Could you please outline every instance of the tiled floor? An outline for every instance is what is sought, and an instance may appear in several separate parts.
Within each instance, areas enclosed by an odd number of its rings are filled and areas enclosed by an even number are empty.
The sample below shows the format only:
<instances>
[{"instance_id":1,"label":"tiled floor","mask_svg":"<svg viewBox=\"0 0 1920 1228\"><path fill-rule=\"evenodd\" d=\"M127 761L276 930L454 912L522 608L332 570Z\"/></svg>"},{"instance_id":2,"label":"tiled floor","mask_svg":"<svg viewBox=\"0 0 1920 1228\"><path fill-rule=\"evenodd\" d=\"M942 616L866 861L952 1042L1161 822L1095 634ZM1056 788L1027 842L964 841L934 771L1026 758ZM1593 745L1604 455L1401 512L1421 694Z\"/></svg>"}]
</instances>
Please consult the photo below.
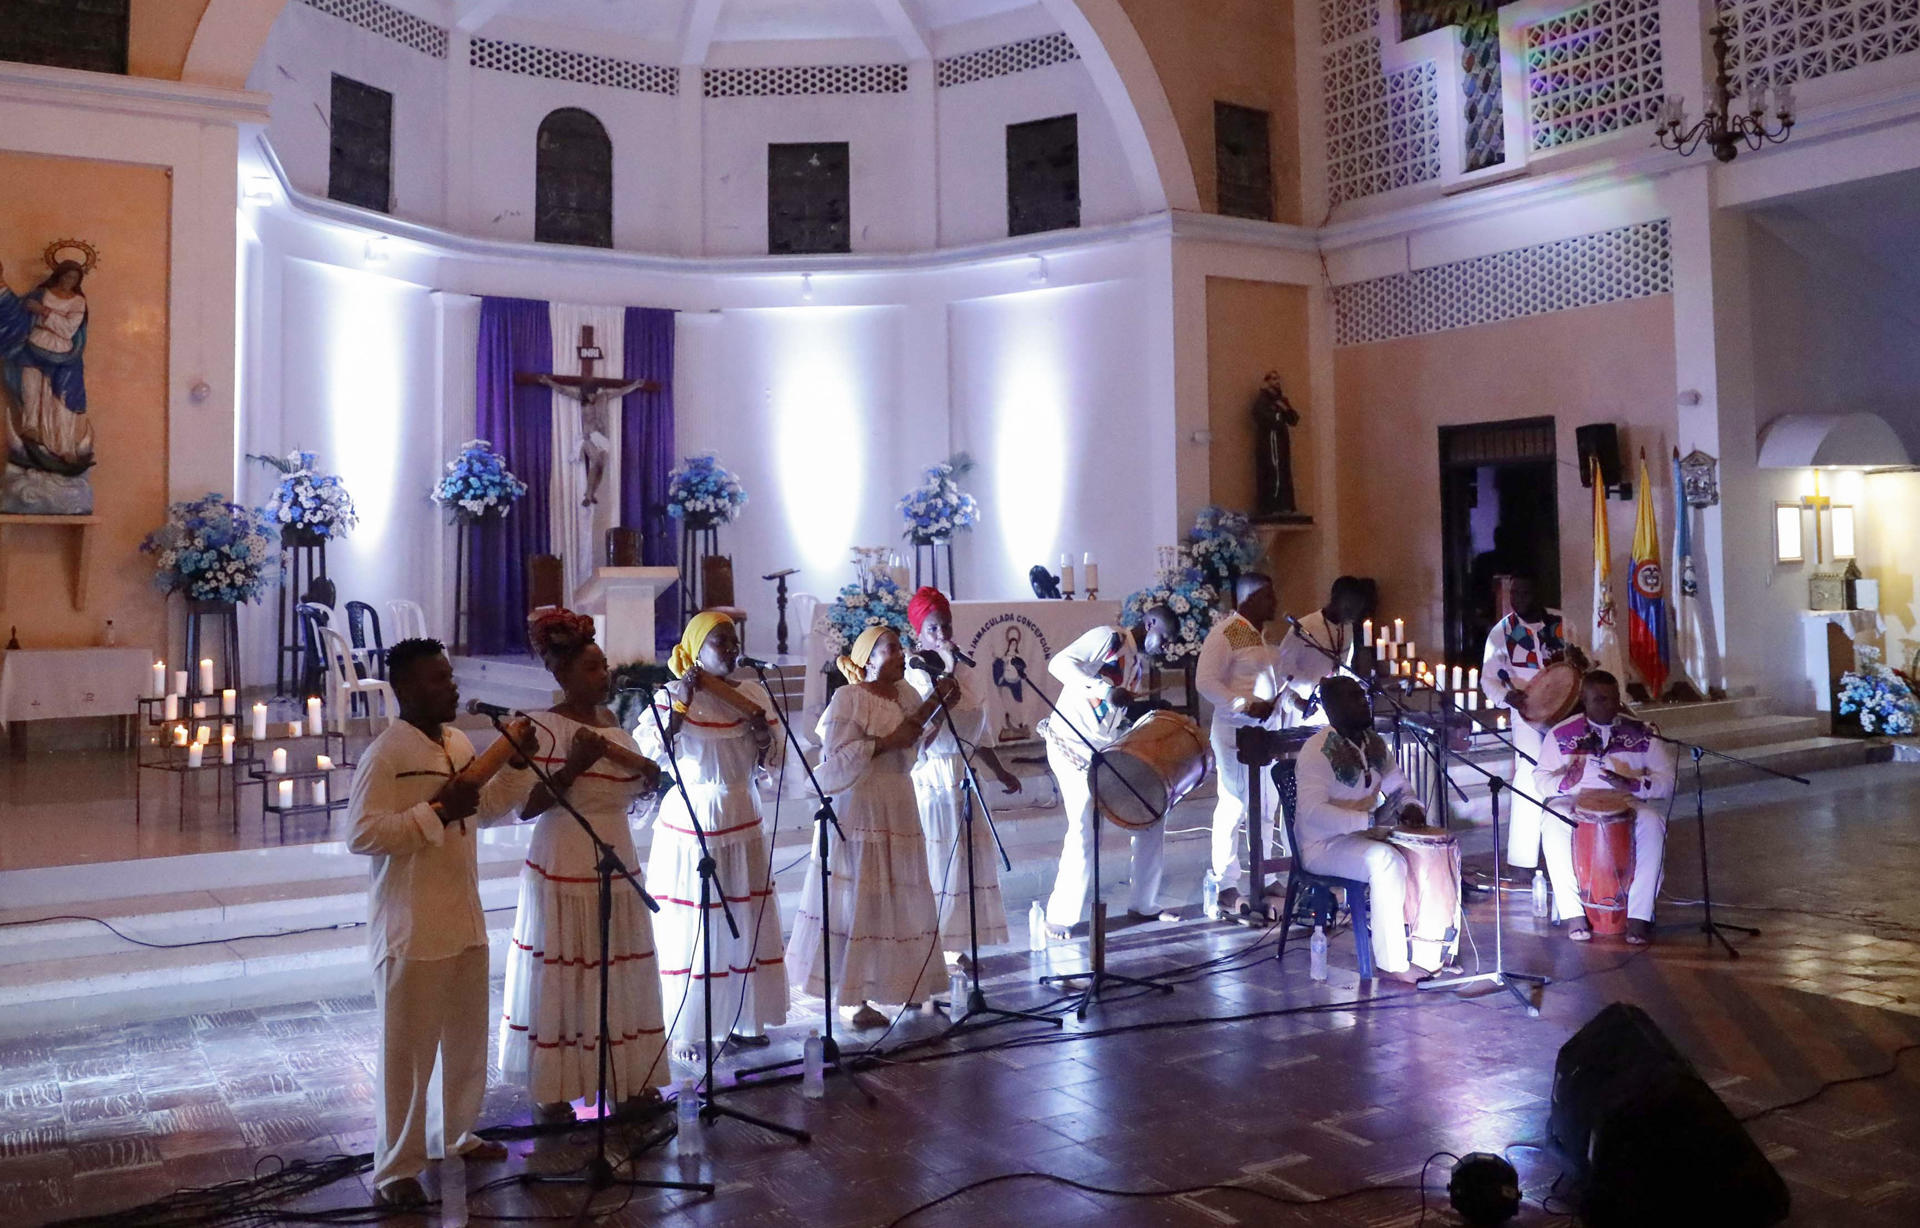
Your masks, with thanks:
<instances>
[{"instance_id":1,"label":"tiled floor","mask_svg":"<svg viewBox=\"0 0 1920 1228\"><path fill-rule=\"evenodd\" d=\"M1736 962L1706 948L1697 934L1671 934L1646 953L1602 942L1575 947L1524 916L1508 916L1509 966L1560 976L1531 1020L1503 994L1470 1000L1358 985L1349 972L1312 983L1301 942L1276 966L1270 940L1211 976L1187 971L1171 996L1120 993L1062 1031L1020 1024L939 1042L937 1020L910 1016L884 1040L894 1056L865 1077L881 1103L870 1109L839 1083L818 1103L786 1085L738 1093L740 1108L813 1129L814 1143L801 1147L735 1122L709 1128L707 1157L681 1161L672 1142L636 1162L637 1176L707 1175L721 1187L715 1197L607 1193L605 1223L873 1228L969 1183L1026 1171L1144 1192L1228 1182L1250 1190L1122 1199L1028 1177L987 1185L911 1217L908 1228L942 1225L1417 1225L1421 1165L1435 1151L1508 1150L1530 1195L1520 1224L1560 1223L1544 1206L1561 1165L1525 1144L1541 1142L1554 1055L1566 1039L1608 1001L1642 1004L1741 1116L1809 1094L1821 1081L1888 1070L1894 1048L1920 1040L1920 909L1919 770L1892 765L1824 775L1810 791L1758 785L1712 796L1715 884L1725 918L1761 925ZM264 1156L314 1157L371 1146L372 1001L358 997L0 1043L0 1224L30 1224L130 1206L176 1189L248 1176ZM1758 1118L1750 1129L1793 1189L1796 1224L1874 1228L1920 1222L1920 1051L1885 1077L1832 1087L1807 1104ZM1115 939L1117 969L1148 974L1251 948L1256 933L1194 921L1127 931ZM510 1185L473 1196L475 1212L570 1219L577 1191ZM569 1141L516 1142L504 1171L471 1170L473 1187L505 1174L576 1167L587 1154L582 1134ZM989 959L989 993L1006 1006L1046 1000L1032 979L1047 959L1017 949ZM1667 893L1692 896L1700 879L1691 823L1674 824ZM300 1201L303 1208L366 1205L364 1180L350 1177ZM524 1124L528 1108L517 1088L494 1086L483 1119ZM1446 1223L1443 1161L1430 1172L1431 1223ZM1490 956L1490 906L1482 897L1471 916L1480 955ZM1288 1207L1260 1198L1309 1199L1365 1191L1321 1206ZM807 1024L797 1019L774 1052L790 1053ZM1351 962L1351 939L1334 939L1335 964ZM1668 906L1665 920L1691 920L1698 912Z\"/></svg>"}]
</instances>

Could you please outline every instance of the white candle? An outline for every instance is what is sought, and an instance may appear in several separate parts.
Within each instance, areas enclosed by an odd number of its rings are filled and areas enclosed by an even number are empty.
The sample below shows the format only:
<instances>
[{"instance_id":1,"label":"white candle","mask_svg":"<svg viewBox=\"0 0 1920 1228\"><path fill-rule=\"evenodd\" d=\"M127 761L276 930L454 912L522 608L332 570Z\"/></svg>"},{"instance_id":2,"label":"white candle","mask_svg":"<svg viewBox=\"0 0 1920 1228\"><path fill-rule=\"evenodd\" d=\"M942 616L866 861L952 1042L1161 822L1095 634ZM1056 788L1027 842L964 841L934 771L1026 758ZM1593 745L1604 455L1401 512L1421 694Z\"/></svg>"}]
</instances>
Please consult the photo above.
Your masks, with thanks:
<instances>
[{"instance_id":1,"label":"white candle","mask_svg":"<svg viewBox=\"0 0 1920 1228\"><path fill-rule=\"evenodd\" d=\"M164 661L156 661L152 668L152 676L150 682L150 698L162 698L166 693L166 673Z\"/></svg>"},{"instance_id":2,"label":"white candle","mask_svg":"<svg viewBox=\"0 0 1920 1228\"><path fill-rule=\"evenodd\" d=\"M211 659L202 658L199 662L198 668L199 680L199 694L208 695L214 693L214 684L213 663Z\"/></svg>"},{"instance_id":3,"label":"white candle","mask_svg":"<svg viewBox=\"0 0 1920 1228\"><path fill-rule=\"evenodd\" d=\"M262 742L267 739L267 706L263 703L256 703L252 709L251 737L253 741Z\"/></svg>"},{"instance_id":4,"label":"white candle","mask_svg":"<svg viewBox=\"0 0 1920 1228\"><path fill-rule=\"evenodd\" d=\"M283 780L278 783L277 797L279 809L290 809L293 804L293 782L289 780Z\"/></svg>"},{"instance_id":5,"label":"white candle","mask_svg":"<svg viewBox=\"0 0 1920 1228\"><path fill-rule=\"evenodd\" d=\"M196 728L195 741L203 744L211 742L211 734L209 726L205 725L201 725Z\"/></svg>"},{"instance_id":6,"label":"white candle","mask_svg":"<svg viewBox=\"0 0 1920 1228\"><path fill-rule=\"evenodd\" d=\"M306 703L306 717L307 727L317 734L323 729L321 700L317 697L309 697Z\"/></svg>"},{"instance_id":7,"label":"white candle","mask_svg":"<svg viewBox=\"0 0 1920 1228\"><path fill-rule=\"evenodd\" d=\"M327 781L323 779L318 779L313 782L312 792L313 804L317 806L324 806L328 804L328 794Z\"/></svg>"},{"instance_id":8,"label":"white candle","mask_svg":"<svg viewBox=\"0 0 1920 1228\"><path fill-rule=\"evenodd\" d=\"M334 765L330 757L323 754L316 757L316 770L324 772L329 772L333 770Z\"/></svg>"},{"instance_id":9,"label":"white candle","mask_svg":"<svg viewBox=\"0 0 1920 1228\"><path fill-rule=\"evenodd\" d=\"M221 762L226 765L230 765L234 763L235 731L233 725L227 725L222 728L222 747Z\"/></svg>"},{"instance_id":10,"label":"white candle","mask_svg":"<svg viewBox=\"0 0 1920 1228\"><path fill-rule=\"evenodd\" d=\"M1381 647L1384 648L1385 659L1390 662L1394 662L1398 660L1398 645L1390 641L1383 641Z\"/></svg>"},{"instance_id":11,"label":"white candle","mask_svg":"<svg viewBox=\"0 0 1920 1228\"><path fill-rule=\"evenodd\" d=\"M297 720L289 722L289 738L296 739L303 737L305 732L302 721Z\"/></svg>"},{"instance_id":12,"label":"white candle","mask_svg":"<svg viewBox=\"0 0 1920 1228\"><path fill-rule=\"evenodd\" d=\"M1364 647L1374 647L1373 621L1369 618L1363 621L1362 634Z\"/></svg>"},{"instance_id":13,"label":"white candle","mask_svg":"<svg viewBox=\"0 0 1920 1228\"><path fill-rule=\"evenodd\" d=\"M1508 724L1508 717L1506 712L1503 711L1497 714L1496 721L1496 729L1505 730Z\"/></svg>"},{"instance_id":14,"label":"white candle","mask_svg":"<svg viewBox=\"0 0 1920 1228\"><path fill-rule=\"evenodd\" d=\"M1402 618L1395 618L1394 623L1394 642L1399 643L1404 643L1404 623Z\"/></svg>"},{"instance_id":15,"label":"white candle","mask_svg":"<svg viewBox=\"0 0 1920 1228\"><path fill-rule=\"evenodd\" d=\"M1478 667L1474 667L1468 669L1468 675L1467 686L1469 690L1478 692L1480 684L1480 676Z\"/></svg>"},{"instance_id":16,"label":"white candle","mask_svg":"<svg viewBox=\"0 0 1920 1228\"><path fill-rule=\"evenodd\" d=\"M229 717L236 715L237 705L237 692L232 688L226 688L221 693L221 715Z\"/></svg>"},{"instance_id":17,"label":"white candle","mask_svg":"<svg viewBox=\"0 0 1920 1228\"><path fill-rule=\"evenodd\" d=\"M188 745L187 736L187 731L185 725L175 725L173 732L173 745L176 747L184 747Z\"/></svg>"},{"instance_id":18,"label":"white candle","mask_svg":"<svg viewBox=\"0 0 1920 1228\"><path fill-rule=\"evenodd\" d=\"M163 719L167 721L177 720L180 714L179 694L169 692L165 697L163 704Z\"/></svg>"},{"instance_id":19,"label":"white candle","mask_svg":"<svg viewBox=\"0 0 1920 1228\"><path fill-rule=\"evenodd\" d=\"M1074 571L1069 555L1063 553L1060 557L1060 579L1062 594L1071 595L1075 590Z\"/></svg>"},{"instance_id":20,"label":"white candle","mask_svg":"<svg viewBox=\"0 0 1920 1228\"><path fill-rule=\"evenodd\" d=\"M272 751L271 764L271 772L275 775L284 775L287 770L287 752L285 747L277 747Z\"/></svg>"},{"instance_id":21,"label":"white candle","mask_svg":"<svg viewBox=\"0 0 1920 1228\"><path fill-rule=\"evenodd\" d=\"M1480 694L1477 690L1473 690L1466 693L1468 711L1477 711L1479 707Z\"/></svg>"},{"instance_id":22,"label":"white candle","mask_svg":"<svg viewBox=\"0 0 1920 1228\"><path fill-rule=\"evenodd\" d=\"M1098 566L1092 554L1088 552L1083 557L1083 575L1086 588L1090 595L1099 587L1098 575Z\"/></svg>"},{"instance_id":23,"label":"white candle","mask_svg":"<svg viewBox=\"0 0 1920 1228\"><path fill-rule=\"evenodd\" d=\"M1464 675L1463 667L1457 665L1452 667L1451 675L1452 689L1457 691L1463 689Z\"/></svg>"},{"instance_id":24,"label":"white candle","mask_svg":"<svg viewBox=\"0 0 1920 1228\"><path fill-rule=\"evenodd\" d=\"M194 700L192 703L192 716L197 719L206 717L208 714L208 708L206 700Z\"/></svg>"},{"instance_id":25,"label":"white candle","mask_svg":"<svg viewBox=\"0 0 1920 1228\"><path fill-rule=\"evenodd\" d=\"M184 695L188 693L188 672L184 670L175 670L174 675L173 693Z\"/></svg>"},{"instance_id":26,"label":"white candle","mask_svg":"<svg viewBox=\"0 0 1920 1228\"><path fill-rule=\"evenodd\" d=\"M203 765L204 743L196 740L188 748L187 764L189 768L199 768Z\"/></svg>"}]
</instances>

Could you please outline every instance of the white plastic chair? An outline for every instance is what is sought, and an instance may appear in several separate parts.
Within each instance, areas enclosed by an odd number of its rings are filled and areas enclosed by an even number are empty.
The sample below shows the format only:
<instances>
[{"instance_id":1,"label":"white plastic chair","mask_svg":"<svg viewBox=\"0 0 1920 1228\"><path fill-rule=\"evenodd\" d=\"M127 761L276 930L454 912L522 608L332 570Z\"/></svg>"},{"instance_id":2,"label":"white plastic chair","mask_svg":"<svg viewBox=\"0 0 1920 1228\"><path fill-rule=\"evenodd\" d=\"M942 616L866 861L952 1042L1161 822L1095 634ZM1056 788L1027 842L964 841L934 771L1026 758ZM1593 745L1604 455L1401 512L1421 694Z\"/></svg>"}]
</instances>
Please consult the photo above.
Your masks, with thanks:
<instances>
[{"instance_id":1,"label":"white plastic chair","mask_svg":"<svg viewBox=\"0 0 1920 1228\"><path fill-rule=\"evenodd\" d=\"M363 677L355 661L353 651L345 636L330 627L318 627L326 671L325 683L334 730L344 735L351 717L352 701L357 697L366 698L369 732L390 727L397 721L399 709L397 698L391 686L383 679ZM376 695L380 700L377 713L373 699Z\"/></svg>"},{"instance_id":2,"label":"white plastic chair","mask_svg":"<svg viewBox=\"0 0 1920 1228\"><path fill-rule=\"evenodd\" d=\"M403 599L391 599L387 603L392 619L393 630L389 643L411 638L426 638L428 634L426 620L421 606L414 601Z\"/></svg>"}]
</instances>

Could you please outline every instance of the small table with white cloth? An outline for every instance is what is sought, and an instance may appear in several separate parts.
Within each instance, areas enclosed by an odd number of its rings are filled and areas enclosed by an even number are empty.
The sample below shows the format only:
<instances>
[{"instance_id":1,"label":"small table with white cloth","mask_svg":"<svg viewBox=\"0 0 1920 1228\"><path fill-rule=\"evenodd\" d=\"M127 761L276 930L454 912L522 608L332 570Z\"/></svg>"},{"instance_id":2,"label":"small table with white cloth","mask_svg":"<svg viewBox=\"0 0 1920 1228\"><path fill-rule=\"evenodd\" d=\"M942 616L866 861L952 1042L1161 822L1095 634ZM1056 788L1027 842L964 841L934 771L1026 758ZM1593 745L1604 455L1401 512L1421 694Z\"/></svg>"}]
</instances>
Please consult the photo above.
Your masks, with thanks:
<instances>
[{"instance_id":1,"label":"small table with white cloth","mask_svg":"<svg viewBox=\"0 0 1920 1228\"><path fill-rule=\"evenodd\" d=\"M0 661L0 726L9 729L16 756L24 748L22 721L107 716L120 717L121 738L131 737L129 718L137 715L139 701L150 684L154 651L140 647L93 647L66 649L12 649Z\"/></svg>"}]
</instances>

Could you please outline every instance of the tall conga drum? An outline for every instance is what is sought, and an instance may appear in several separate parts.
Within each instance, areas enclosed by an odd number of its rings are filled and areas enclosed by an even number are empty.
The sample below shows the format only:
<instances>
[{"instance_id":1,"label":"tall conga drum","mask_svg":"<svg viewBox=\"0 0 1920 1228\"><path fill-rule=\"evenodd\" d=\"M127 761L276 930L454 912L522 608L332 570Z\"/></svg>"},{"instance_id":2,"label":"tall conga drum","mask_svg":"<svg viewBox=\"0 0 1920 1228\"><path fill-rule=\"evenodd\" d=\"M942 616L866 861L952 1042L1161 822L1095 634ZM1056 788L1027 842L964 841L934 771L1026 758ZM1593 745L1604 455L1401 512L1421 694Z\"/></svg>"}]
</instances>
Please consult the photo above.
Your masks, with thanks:
<instances>
[{"instance_id":1,"label":"tall conga drum","mask_svg":"<svg viewBox=\"0 0 1920 1228\"><path fill-rule=\"evenodd\" d=\"M1408 862L1405 914L1411 964L1435 972L1452 963L1457 951L1461 922L1461 854L1456 833L1436 826L1405 824L1391 829L1387 838ZM1375 916L1374 925L1382 925L1382 919Z\"/></svg>"},{"instance_id":2,"label":"tall conga drum","mask_svg":"<svg viewBox=\"0 0 1920 1228\"><path fill-rule=\"evenodd\" d=\"M1575 826L1572 843L1572 859L1580 902L1595 935L1617 935L1626 931L1628 896L1634 874L1634 824L1633 801L1627 794L1612 790L1584 790L1573 796Z\"/></svg>"}]
</instances>

